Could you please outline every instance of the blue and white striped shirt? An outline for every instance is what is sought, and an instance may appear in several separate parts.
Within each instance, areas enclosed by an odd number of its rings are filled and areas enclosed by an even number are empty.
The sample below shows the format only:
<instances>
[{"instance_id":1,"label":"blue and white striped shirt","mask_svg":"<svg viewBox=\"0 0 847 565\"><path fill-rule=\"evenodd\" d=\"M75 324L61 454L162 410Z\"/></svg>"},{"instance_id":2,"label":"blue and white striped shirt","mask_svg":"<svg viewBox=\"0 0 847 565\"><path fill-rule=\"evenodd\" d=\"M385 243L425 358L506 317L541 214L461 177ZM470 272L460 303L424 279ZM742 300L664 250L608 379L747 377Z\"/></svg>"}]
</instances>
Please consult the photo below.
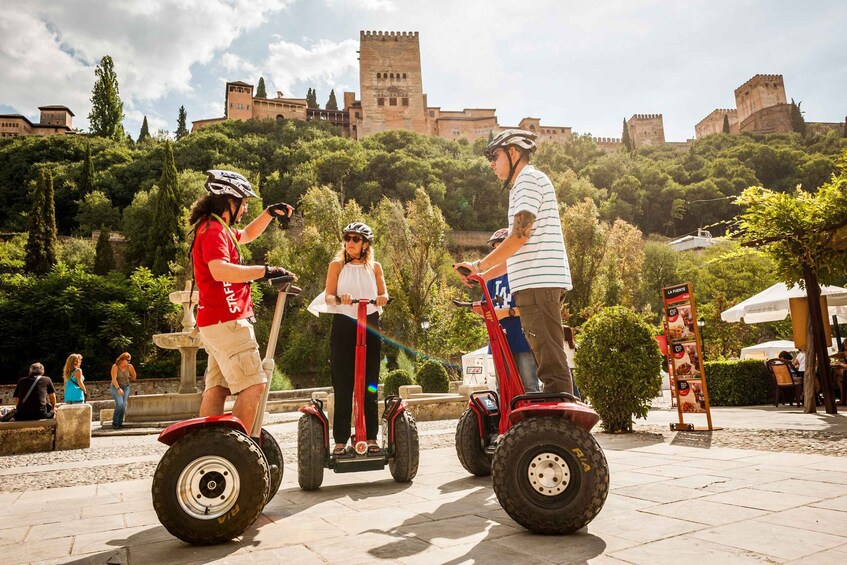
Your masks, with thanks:
<instances>
[{"instance_id":1,"label":"blue and white striped shirt","mask_svg":"<svg viewBox=\"0 0 847 565\"><path fill-rule=\"evenodd\" d=\"M547 176L529 164L519 172L509 196L509 210L508 214L510 233L513 228L515 215L523 210L534 215L535 219L529 240L507 261L508 274L512 292L533 288L563 288L569 291L572 287L569 263L565 247L555 191L551 182Z\"/></svg>"}]
</instances>

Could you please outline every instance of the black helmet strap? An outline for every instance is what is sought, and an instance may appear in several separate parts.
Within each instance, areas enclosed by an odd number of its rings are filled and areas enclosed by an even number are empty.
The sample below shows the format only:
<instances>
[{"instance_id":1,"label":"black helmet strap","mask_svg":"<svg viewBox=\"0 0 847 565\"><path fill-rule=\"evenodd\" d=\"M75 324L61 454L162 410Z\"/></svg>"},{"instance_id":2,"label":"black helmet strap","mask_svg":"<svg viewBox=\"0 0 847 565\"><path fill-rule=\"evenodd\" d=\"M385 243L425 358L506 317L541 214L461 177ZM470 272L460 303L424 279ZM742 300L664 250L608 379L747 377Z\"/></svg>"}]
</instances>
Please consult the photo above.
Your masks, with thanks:
<instances>
[{"instance_id":1,"label":"black helmet strap","mask_svg":"<svg viewBox=\"0 0 847 565\"><path fill-rule=\"evenodd\" d=\"M509 163L510 168L508 177L504 181L503 188L508 190L511 183L512 184L516 169L520 161L520 159L516 162L513 161L511 154L509 150L511 146L504 147L504 151L507 156Z\"/></svg>"}]
</instances>

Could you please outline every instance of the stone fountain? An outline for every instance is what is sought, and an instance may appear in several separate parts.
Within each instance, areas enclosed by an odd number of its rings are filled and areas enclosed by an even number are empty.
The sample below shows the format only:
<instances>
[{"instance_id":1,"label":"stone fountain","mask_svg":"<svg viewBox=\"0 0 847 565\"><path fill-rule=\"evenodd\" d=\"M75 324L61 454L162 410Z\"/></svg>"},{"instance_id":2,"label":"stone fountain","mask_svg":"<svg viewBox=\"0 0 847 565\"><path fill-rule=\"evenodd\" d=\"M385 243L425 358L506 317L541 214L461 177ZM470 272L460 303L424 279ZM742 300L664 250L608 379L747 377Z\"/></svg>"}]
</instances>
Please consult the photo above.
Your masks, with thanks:
<instances>
[{"instance_id":1,"label":"stone fountain","mask_svg":"<svg viewBox=\"0 0 847 565\"><path fill-rule=\"evenodd\" d=\"M170 293L169 298L172 303L180 305L183 309L182 326L182 331L152 335L154 343L159 347L170 350L176 349L180 351L181 358L180 379L180 386L178 392L182 394L191 394L199 392L196 386L197 373L196 366L196 360L198 349L202 348L202 341L195 327L196 321L194 315L194 310L199 300L199 290L191 291L191 282L187 280L185 290Z\"/></svg>"}]
</instances>

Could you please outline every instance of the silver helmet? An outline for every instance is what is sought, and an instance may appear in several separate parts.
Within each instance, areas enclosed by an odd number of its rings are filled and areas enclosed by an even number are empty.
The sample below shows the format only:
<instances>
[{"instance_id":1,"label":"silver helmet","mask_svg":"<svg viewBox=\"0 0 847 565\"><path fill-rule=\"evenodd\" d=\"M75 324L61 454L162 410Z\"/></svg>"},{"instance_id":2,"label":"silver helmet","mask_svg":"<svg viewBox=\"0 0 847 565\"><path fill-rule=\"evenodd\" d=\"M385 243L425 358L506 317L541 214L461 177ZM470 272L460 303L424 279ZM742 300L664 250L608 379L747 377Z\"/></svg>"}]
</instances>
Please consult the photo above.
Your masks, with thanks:
<instances>
[{"instance_id":1,"label":"silver helmet","mask_svg":"<svg viewBox=\"0 0 847 565\"><path fill-rule=\"evenodd\" d=\"M525 151L530 156L534 153L537 147L535 141L537 134L525 130L515 129L507 129L496 135L487 146L484 151L484 155L490 160L492 159L496 150L500 148L504 148L513 145Z\"/></svg>"},{"instance_id":2,"label":"silver helmet","mask_svg":"<svg viewBox=\"0 0 847 565\"><path fill-rule=\"evenodd\" d=\"M258 198L249 181L242 175L236 172L221 170L210 170L206 172L208 176L204 186L207 192L214 195L225 195L232 196L236 198Z\"/></svg>"},{"instance_id":3,"label":"silver helmet","mask_svg":"<svg viewBox=\"0 0 847 565\"><path fill-rule=\"evenodd\" d=\"M370 243L373 244L374 235L372 229L366 224L362 222L354 222L347 225L343 230L343 235L350 233L357 234L361 236Z\"/></svg>"}]
</instances>

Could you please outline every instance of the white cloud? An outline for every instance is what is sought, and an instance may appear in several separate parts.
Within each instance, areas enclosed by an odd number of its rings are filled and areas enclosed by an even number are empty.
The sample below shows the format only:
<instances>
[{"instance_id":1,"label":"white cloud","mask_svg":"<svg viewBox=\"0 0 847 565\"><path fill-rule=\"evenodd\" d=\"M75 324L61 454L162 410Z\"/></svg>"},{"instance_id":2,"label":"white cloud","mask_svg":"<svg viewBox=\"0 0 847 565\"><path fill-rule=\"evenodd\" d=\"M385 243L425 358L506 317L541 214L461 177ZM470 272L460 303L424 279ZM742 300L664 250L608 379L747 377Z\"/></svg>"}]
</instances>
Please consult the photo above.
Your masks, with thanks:
<instances>
[{"instance_id":1,"label":"white cloud","mask_svg":"<svg viewBox=\"0 0 847 565\"><path fill-rule=\"evenodd\" d=\"M305 81L318 81L323 85L334 85L337 78L352 70L358 71L358 62L357 58L358 40L346 40L339 42L320 40L311 45L308 49L294 43L280 40L268 46L268 58L265 66L272 80L275 90L281 90L287 96L298 95L292 92L294 83ZM268 92L272 90L268 84Z\"/></svg>"},{"instance_id":2,"label":"white cloud","mask_svg":"<svg viewBox=\"0 0 847 565\"><path fill-rule=\"evenodd\" d=\"M220 63L231 76L242 76L249 80L253 80L253 77L261 75L261 69L248 61L233 53L229 52L224 54L220 58Z\"/></svg>"},{"instance_id":3,"label":"white cloud","mask_svg":"<svg viewBox=\"0 0 847 565\"><path fill-rule=\"evenodd\" d=\"M122 97L126 102L157 100L172 92L191 92L192 65L209 63L220 52L230 47L234 40L265 22L268 17L287 8L295 0L143 0L132 2L105 2L93 0L80 0L73 2L52 2L48 0L33 0L0 11L0 74L4 79L0 85L0 100L24 113L30 113L37 97L49 95L51 101L38 103L56 103L68 105L84 123L90 108L88 100L95 79L93 69L102 57L108 53L114 60Z\"/></svg>"},{"instance_id":4,"label":"white cloud","mask_svg":"<svg viewBox=\"0 0 847 565\"><path fill-rule=\"evenodd\" d=\"M393 12L397 10L395 3L391 0L342 0L343 3L356 9L361 9L369 11L376 11ZM325 0L326 6L334 10L339 3L338 0Z\"/></svg>"}]
</instances>

